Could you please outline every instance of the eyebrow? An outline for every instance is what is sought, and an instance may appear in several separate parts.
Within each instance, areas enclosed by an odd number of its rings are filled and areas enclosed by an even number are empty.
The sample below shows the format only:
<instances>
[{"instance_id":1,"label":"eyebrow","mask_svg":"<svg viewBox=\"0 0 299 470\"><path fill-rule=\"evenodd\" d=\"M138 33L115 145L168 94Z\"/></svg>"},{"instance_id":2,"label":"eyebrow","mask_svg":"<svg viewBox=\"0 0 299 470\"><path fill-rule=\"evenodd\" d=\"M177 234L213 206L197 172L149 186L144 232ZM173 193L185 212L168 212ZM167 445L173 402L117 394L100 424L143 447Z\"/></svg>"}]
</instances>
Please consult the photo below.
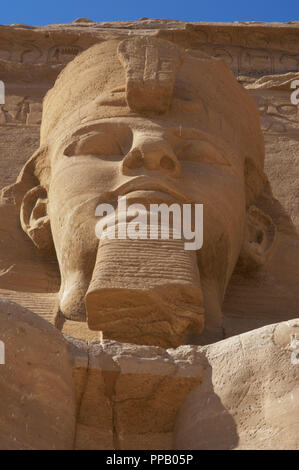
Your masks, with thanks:
<instances>
[{"instance_id":1,"label":"eyebrow","mask_svg":"<svg viewBox=\"0 0 299 470\"><path fill-rule=\"evenodd\" d=\"M207 133L201 130L194 128L187 128L182 126L181 128L181 126L174 129L174 134L179 137L193 139L199 139L207 142L215 146L215 140L219 141L219 145L221 143L218 138Z\"/></svg>"},{"instance_id":2,"label":"eyebrow","mask_svg":"<svg viewBox=\"0 0 299 470\"><path fill-rule=\"evenodd\" d=\"M83 126L76 130L71 134L71 138L81 136L89 132L97 132L101 126L102 127L112 125L114 124L115 126L115 123L109 123L105 121L105 122L90 123ZM123 126L130 127L126 124L121 124ZM117 124L118 127L120 124Z\"/></svg>"},{"instance_id":3,"label":"eyebrow","mask_svg":"<svg viewBox=\"0 0 299 470\"><path fill-rule=\"evenodd\" d=\"M226 144L216 136L213 136L206 132L192 127L186 127L177 125L177 123L172 123L175 125L166 129L166 135L171 134L181 138L190 139L199 139L208 143L213 146L215 150L221 153L227 154L227 144ZM127 127L134 133L134 129L128 123L122 122L114 123L116 122L110 122L105 119L105 120L92 123L92 122L84 125L72 133L68 140L70 140L76 137L80 137L89 132L95 132L99 131L101 127L111 126L118 127ZM235 155L234 156L238 158L238 156L234 150L234 149L230 147L230 153ZM164 123L169 121L157 121L160 126Z\"/></svg>"}]
</instances>

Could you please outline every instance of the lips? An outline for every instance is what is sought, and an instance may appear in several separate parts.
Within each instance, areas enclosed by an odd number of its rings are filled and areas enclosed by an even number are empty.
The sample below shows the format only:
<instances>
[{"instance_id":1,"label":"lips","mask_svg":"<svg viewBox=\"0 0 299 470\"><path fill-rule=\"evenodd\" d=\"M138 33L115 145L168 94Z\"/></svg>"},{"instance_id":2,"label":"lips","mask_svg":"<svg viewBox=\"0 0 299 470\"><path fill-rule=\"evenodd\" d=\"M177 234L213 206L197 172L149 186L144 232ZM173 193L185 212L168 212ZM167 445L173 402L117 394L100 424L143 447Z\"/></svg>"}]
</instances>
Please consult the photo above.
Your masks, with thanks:
<instances>
[{"instance_id":1,"label":"lips","mask_svg":"<svg viewBox=\"0 0 299 470\"><path fill-rule=\"evenodd\" d=\"M189 202L188 197L170 184L160 181L156 179L144 177L139 177L134 179L117 188L114 192L115 196L127 196L131 195L133 199L138 197L138 193L141 198L157 199L161 199L162 194L166 195L172 199L185 203Z\"/></svg>"},{"instance_id":2,"label":"lips","mask_svg":"<svg viewBox=\"0 0 299 470\"><path fill-rule=\"evenodd\" d=\"M146 207L151 204L157 204L166 203L170 204L177 203L178 199L174 197L165 191L151 190L145 189L147 190L141 190L131 191L125 195L127 203L131 204L138 203L142 203Z\"/></svg>"}]
</instances>

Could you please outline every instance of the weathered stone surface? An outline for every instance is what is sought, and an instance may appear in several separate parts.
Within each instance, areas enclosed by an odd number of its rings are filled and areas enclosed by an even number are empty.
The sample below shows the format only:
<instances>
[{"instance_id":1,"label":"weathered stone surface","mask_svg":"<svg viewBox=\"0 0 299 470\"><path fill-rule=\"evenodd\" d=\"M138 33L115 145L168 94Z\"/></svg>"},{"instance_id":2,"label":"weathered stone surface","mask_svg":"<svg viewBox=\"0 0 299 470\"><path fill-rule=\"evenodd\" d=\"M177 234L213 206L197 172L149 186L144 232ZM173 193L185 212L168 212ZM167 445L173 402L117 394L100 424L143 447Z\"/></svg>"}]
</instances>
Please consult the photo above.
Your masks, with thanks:
<instances>
[{"instance_id":1,"label":"weathered stone surface","mask_svg":"<svg viewBox=\"0 0 299 470\"><path fill-rule=\"evenodd\" d=\"M291 81L299 79L298 22L266 24L247 23L215 24L143 19L136 22L95 23L82 17L72 23L39 27L20 25L0 26L0 78L6 85L6 103L0 106L0 188L18 182L2 191L0 208L0 296L20 305L3 303L0 315L0 336L12 337L18 352L8 350L9 369L0 364L0 393L5 397L0 406L0 448L157 449L183 448L298 449L298 328L292 318L298 317L299 293L298 105L290 103ZM179 260L176 249L167 251L171 269L165 269L167 256L154 256L142 246L143 261L134 245L102 246L91 253L83 250L94 237L80 204L98 193L98 187L107 189L120 173L128 179L143 165L153 172L166 154L163 164L169 178L179 182L184 163L176 160L176 150L164 132L173 121L210 131L214 140L223 136L229 145L219 145L233 159L236 152L250 157L245 166L240 165L236 182L209 180L209 171L199 173L196 186L209 195L208 201L200 198L210 213L217 206L217 214L207 226L211 246L210 255L193 264L173 291L159 281L178 280L177 264L190 267L190 259ZM114 132L108 126L88 143L92 159L99 146L111 155L115 132L126 119L131 131L117 134L125 155L120 170L115 168L97 180L104 167L90 165L89 174L46 161L60 138L69 139L70 131L94 118L114 119ZM161 308L163 297L174 312L195 299L197 323L193 314L179 320ZM83 148L77 136L65 149L65 162L73 162ZM70 214L77 203L81 213L70 227L71 238L64 236L65 209ZM209 346L182 346L173 350L101 340L102 336L128 342L173 347L186 342ZM263 167L263 145L256 112L248 93L257 104L265 143L265 179L258 176ZM94 291L86 324L83 301L91 280ZM126 290L136 295L137 324L127 303ZM70 62L46 100L41 137L42 102L58 75ZM158 267L159 296L152 278L141 269L143 262L149 272ZM50 227L48 189L53 180L51 227L56 249L55 255ZM149 120L162 119L163 140L149 124ZM227 242L218 228L223 223L229 231L227 250L222 249ZM127 321L118 306L116 296L126 304ZM131 112L139 113L141 134L134 122ZM183 293L188 271L187 285L201 294ZM74 280L76 295L64 295ZM223 206L225 188L234 193ZM230 67L245 91L237 85L225 63ZM200 336L204 309L207 328ZM48 322L74 338L63 337ZM108 308L99 320L99 304ZM41 145L24 170L20 168ZM56 183L63 168L64 184ZM193 187L184 179L184 189ZM105 264L100 256L106 249ZM57 173L51 180L50 168ZM88 209L95 215L93 202ZM118 277L112 274L118 264ZM207 146L199 151L206 156ZM243 215L246 196L248 208ZM6 313L13 308L13 318ZM57 350L60 360L54 361Z\"/></svg>"},{"instance_id":2,"label":"weathered stone surface","mask_svg":"<svg viewBox=\"0 0 299 470\"><path fill-rule=\"evenodd\" d=\"M60 332L47 322L29 311L10 301L0 300L0 339L5 345L5 364L0 365L0 389L1 393L0 408L0 449L44 449L53 450L73 448L75 435L75 410L74 389L72 379L72 364L67 343Z\"/></svg>"},{"instance_id":3,"label":"weathered stone surface","mask_svg":"<svg viewBox=\"0 0 299 470\"><path fill-rule=\"evenodd\" d=\"M140 346L109 341L88 343L69 337L63 338L57 330L28 311L11 302L1 301L1 338L6 344L6 366L1 366L1 381L2 405L0 411L0 445L2 449L181 449L298 449L298 335L298 320L268 326L206 346L187 346L166 350L151 346Z\"/></svg>"},{"instance_id":4,"label":"weathered stone surface","mask_svg":"<svg viewBox=\"0 0 299 470\"><path fill-rule=\"evenodd\" d=\"M98 23L75 21L66 25L54 25L43 27L33 27L24 25L2 26L0 33L0 57L1 61L0 78L6 84L6 105L0 105L0 142L1 158L0 187L13 182L23 164L38 146L38 137L42 99L63 67L79 53L92 45L110 39L146 36L164 38L178 45L224 58L231 67L241 83L250 91L259 106L266 146L265 170L271 185L272 195L266 194L260 204L270 213L278 228L278 239L272 256L261 271L260 276L250 279L235 273L230 281L223 308L225 317L224 326L226 336L238 333L267 324L295 317L299 300L297 287L299 259L298 237L294 229L298 229L298 199L296 191L296 177L298 153L296 134L298 126L298 114L296 106L290 104L289 79L298 77L298 65L297 48L299 31L297 22L270 25L244 22L231 24L187 23L178 21L145 19L135 22ZM56 261L45 262L19 232L18 222L7 209L1 208L1 239L5 248L1 254L1 271L0 286L2 294L50 320L56 297L50 293L59 290L59 277ZM79 328L66 321L64 325L64 332L73 332ZM97 332L88 331L84 337L97 339ZM25 279L22 275L26 268L32 275ZM273 294L273 286L280 290L279 296ZM280 88L274 87L276 80Z\"/></svg>"},{"instance_id":5,"label":"weathered stone surface","mask_svg":"<svg viewBox=\"0 0 299 470\"><path fill-rule=\"evenodd\" d=\"M77 410L76 448L81 449L168 449L173 447L173 431L178 410L192 389L202 382L203 370L201 355L187 347L181 351L175 350L166 350L156 347L142 346L108 341L87 343L69 338L72 345L71 350L73 358L73 372L76 390Z\"/></svg>"},{"instance_id":6,"label":"weathered stone surface","mask_svg":"<svg viewBox=\"0 0 299 470\"><path fill-rule=\"evenodd\" d=\"M78 416L76 439L76 448L103 449L299 449L298 426L299 394L298 358L299 344L299 320L294 320L268 326L206 346L182 346L176 349L164 350L156 347L135 345L105 341L101 343L93 342L88 345L83 341L68 339L72 344L72 355L74 359L74 376L78 378L84 370L85 380L76 381Z\"/></svg>"},{"instance_id":7,"label":"weathered stone surface","mask_svg":"<svg viewBox=\"0 0 299 470\"><path fill-rule=\"evenodd\" d=\"M294 336L299 337L299 320L292 320L288 322L271 325L201 348L201 353L206 357L203 384L191 393L182 408L177 423L175 435L175 447L181 449L299 449L299 378L298 341L297 343L297 360L294 353Z\"/></svg>"},{"instance_id":8,"label":"weathered stone surface","mask_svg":"<svg viewBox=\"0 0 299 470\"><path fill-rule=\"evenodd\" d=\"M263 172L264 158L264 145L256 107L250 95L240 86L223 60L185 49L163 39L145 36L125 40L115 39L93 46L68 64L44 99L40 146L22 169L15 184L2 189L2 204L11 204L20 217L21 227L41 253L56 254L61 276L58 300L60 316L73 321L87 321L90 330L102 330L104 337L132 343L174 347L189 341L206 343L223 337L222 299L239 257L247 271L262 267L270 256L275 240L275 227L270 218L254 205L261 193L266 179ZM105 240L97 233L95 219L100 202L116 208L118 220L128 216L120 198L143 205L147 220L151 214L151 204L162 204L171 210L173 202L180 211L180 227L184 225L182 206L200 204L205 207L205 226L202 248L188 250L184 239L163 239L164 224L160 221L161 234L141 240L126 235L116 240ZM106 223L103 213L98 223Z\"/></svg>"}]
</instances>

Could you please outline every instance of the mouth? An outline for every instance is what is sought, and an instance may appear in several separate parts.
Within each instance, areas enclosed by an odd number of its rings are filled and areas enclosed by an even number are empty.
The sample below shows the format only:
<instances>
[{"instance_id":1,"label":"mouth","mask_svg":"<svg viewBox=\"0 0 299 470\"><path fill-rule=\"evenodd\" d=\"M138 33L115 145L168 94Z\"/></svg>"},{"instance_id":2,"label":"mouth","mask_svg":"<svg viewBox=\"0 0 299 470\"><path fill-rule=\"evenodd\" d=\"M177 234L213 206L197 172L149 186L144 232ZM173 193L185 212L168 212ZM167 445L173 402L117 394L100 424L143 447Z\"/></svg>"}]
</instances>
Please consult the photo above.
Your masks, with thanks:
<instances>
[{"instance_id":1,"label":"mouth","mask_svg":"<svg viewBox=\"0 0 299 470\"><path fill-rule=\"evenodd\" d=\"M177 198L164 191L152 190L145 189L141 190L137 190L131 191L122 196L126 197L127 203L131 204L138 203L142 203L146 207L151 204L158 204L165 203L171 204L177 202Z\"/></svg>"},{"instance_id":2,"label":"mouth","mask_svg":"<svg viewBox=\"0 0 299 470\"><path fill-rule=\"evenodd\" d=\"M125 196L131 202L144 200L151 203L166 202L173 202L175 201L183 203L190 202L188 197L170 184L158 180L145 177L138 177L117 188L114 192L115 196Z\"/></svg>"}]
</instances>

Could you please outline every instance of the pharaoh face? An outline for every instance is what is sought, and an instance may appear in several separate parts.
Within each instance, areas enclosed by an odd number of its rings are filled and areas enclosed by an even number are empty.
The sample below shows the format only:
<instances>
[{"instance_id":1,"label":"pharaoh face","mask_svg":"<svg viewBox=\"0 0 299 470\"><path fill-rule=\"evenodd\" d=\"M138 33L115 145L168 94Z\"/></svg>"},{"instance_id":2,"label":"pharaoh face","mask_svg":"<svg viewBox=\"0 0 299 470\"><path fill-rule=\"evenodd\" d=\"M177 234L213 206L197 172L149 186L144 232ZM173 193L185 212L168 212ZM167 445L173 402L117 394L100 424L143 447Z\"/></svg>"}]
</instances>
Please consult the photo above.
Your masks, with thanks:
<instances>
[{"instance_id":1,"label":"pharaoh face","mask_svg":"<svg viewBox=\"0 0 299 470\"><path fill-rule=\"evenodd\" d=\"M52 176L49 191L49 212L53 236L62 276L61 297L61 311L70 318L83 317L85 310L84 300L92 275L99 242L95 234L95 209L101 203L115 204L119 196L126 196L128 202L153 203L201 203L204 208L204 242L202 253L198 252L198 262L203 283L205 277L217 281L220 293L237 259L243 237L245 213L244 169L240 159L233 149L229 149L214 136L188 126L180 126L172 122L146 119L139 117L101 119L79 127L60 144L58 143L51 157Z\"/></svg>"},{"instance_id":2,"label":"pharaoh face","mask_svg":"<svg viewBox=\"0 0 299 470\"><path fill-rule=\"evenodd\" d=\"M47 136L55 125L47 150L51 169L48 185L48 213L61 274L60 308L65 317L82 321L87 318L90 328L108 330L108 337L145 344L178 345L188 333L201 331L203 312L213 327L221 324L221 303L226 286L239 256L245 233L246 205L245 182L245 160L262 152L259 133L255 142L250 139L256 128L256 116L253 105L227 69L223 70L224 86L216 75L224 64L210 60L202 61L188 56L182 67L182 53L164 41L146 38L121 42L115 59L115 44L99 46L99 51L112 50L113 61L107 65L95 54L86 54L86 60L91 61L86 78L91 84L72 91L73 101L60 104L74 75L71 69L59 81L47 102L45 114L49 123L41 126ZM162 243L158 245L146 240L143 246L129 242L102 247L96 235L96 209L102 202L116 207L119 196L126 196L127 203L203 204L203 248L191 254L182 251L180 245ZM251 113L254 126L247 126L246 116L239 117L243 97L246 112ZM94 89L102 83L108 83L110 88L94 97ZM115 87L119 76L122 84L122 64L126 72L126 86ZM83 87L90 98L78 107ZM75 65L83 74L84 56ZM56 110L54 99L61 110L60 115ZM104 70L101 82L97 75ZM67 119L60 119L64 112Z\"/></svg>"}]
</instances>

